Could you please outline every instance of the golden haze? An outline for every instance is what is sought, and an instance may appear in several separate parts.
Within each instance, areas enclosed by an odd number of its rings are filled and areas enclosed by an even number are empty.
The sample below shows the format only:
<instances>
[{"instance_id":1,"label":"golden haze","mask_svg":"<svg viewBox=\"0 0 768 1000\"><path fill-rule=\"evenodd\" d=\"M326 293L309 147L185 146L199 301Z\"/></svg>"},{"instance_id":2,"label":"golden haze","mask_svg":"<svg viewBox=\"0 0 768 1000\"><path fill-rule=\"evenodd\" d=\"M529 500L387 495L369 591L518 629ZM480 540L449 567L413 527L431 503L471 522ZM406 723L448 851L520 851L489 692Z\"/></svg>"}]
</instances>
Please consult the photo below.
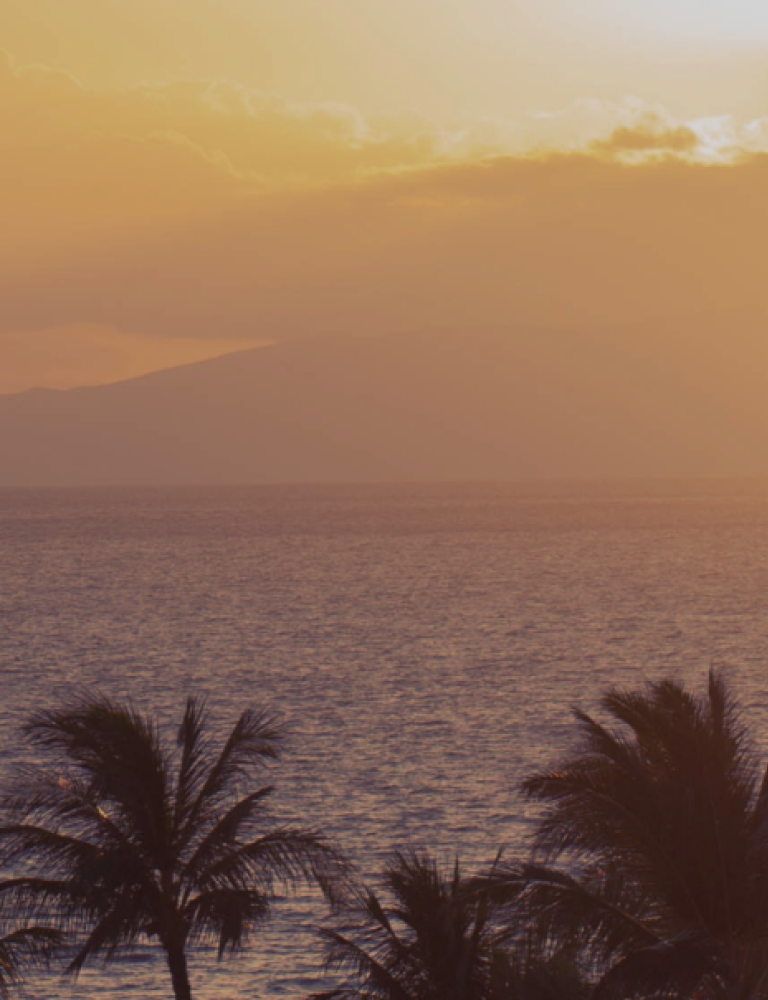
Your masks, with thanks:
<instances>
[{"instance_id":1,"label":"golden haze","mask_svg":"<svg viewBox=\"0 0 768 1000\"><path fill-rule=\"evenodd\" d=\"M734 323L761 337L768 308L762 265L768 246L768 118L760 117L751 97L688 98L684 86L669 86L663 103L649 83L660 74L648 71L644 99L628 96L617 74L617 54L632 34L635 56L655 45L663 78L665 53L676 52L679 67L692 56L672 30L663 38L628 9L612 52L606 44L619 7L593 2L577 23L544 3L537 22L490 0L474 5L425 3L417 20L406 4L372 5L330 3L306 18L307 5L190 1L174 25L162 17L163 3L113 4L35 0L2 5L0 39L19 55L0 61L0 184L4 193L4 237L0 245L0 392L107 381L265 341L326 334L535 325L583 329L631 328L652 342L659 324L689 330L692 343ZM727 32L721 23L697 40L699 57L724 68L738 50L748 74L763 25L747 4L735 4ZM503 38L514 52L571 53L546 87L524 59L509 67L508 98L490 101ZM601 52L591 89L578 68L597 45ZM474 59L477 80L468 83L467 59ZM742 21L757 29L746 45Z\"/></svg>"}]
</instances>

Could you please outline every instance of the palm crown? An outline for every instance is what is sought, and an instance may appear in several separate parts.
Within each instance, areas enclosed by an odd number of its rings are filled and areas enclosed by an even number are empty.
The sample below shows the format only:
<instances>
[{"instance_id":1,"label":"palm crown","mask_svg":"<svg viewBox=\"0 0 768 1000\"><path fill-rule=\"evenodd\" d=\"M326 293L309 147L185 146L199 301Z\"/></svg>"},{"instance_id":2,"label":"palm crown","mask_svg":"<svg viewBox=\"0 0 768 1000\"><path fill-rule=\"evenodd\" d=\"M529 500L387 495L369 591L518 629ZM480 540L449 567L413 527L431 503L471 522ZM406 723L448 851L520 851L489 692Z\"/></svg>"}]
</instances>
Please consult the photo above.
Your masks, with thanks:
<instances>
[{"instance_id":1,"label":"palm crown","mask_svg":"<svg viewBox=\"0 0 768 1000\"><path fill-rule=\"evenodd\" d=\"M696 698L671 680L655 684L648 691L608 693L601 704L616 724L611 728L578 711L581 744L556 770L539 774L524 782L524 792L546 805L535 842L544 860L505 873L543 944L580 945L592 971L602 977L598 988L607 996L768 996L768 781L761 777L734 702L722 677L712 674L706 698Z\"/></svg>"},{"instance_id":2,"label":"palm crown","mask_svg":"<svg viewBox=\"0 0 768 1000\"><path fill-rule=\"evenodd\" d=\"M406 855L398 853L389 860L381 880L381 892L359 887L346 901L333 925L321 930L326 944L326 968L345 973L345 982L335 990L316 995L316 1000L359 998L387 1000L481 1000L492 995L495 966L500 944L499 929L493 923L493 902L488 883L462 877L457 861L450 873L443 873L428 855L416 853Z\"/></svg>"},{"instance_id":3,"label":"palm crown","mask_svg":"<svg viewBox=\"0 0 768 1000\"><path fill-rule=\"evenodd\" d=\"M143 936L156 938L166 953L176 998L191 997L185 953L190 941L213 939L220 955L241 946L254 928L267 916L278 887L306 879L328 890L343 867L338 857L316 832L270 825L265 806L272 787L253 787L254 774L268 761L278 758L280 733L271 715L245 710L221 747L217 749L207 731L205 711L190 698L178 731L175 749L164 747L156 724L130 707L98 697L60 710L35 715L26 726L27 736L55 765L26 770L7 804L13 820L0 830L0 844L6 864L27 863L34 873L12 879L7 888L31 915L45 914L77 935L77 948L69 968L75 972L97 954L108 960Z\"/></svg>"}]
</instances>

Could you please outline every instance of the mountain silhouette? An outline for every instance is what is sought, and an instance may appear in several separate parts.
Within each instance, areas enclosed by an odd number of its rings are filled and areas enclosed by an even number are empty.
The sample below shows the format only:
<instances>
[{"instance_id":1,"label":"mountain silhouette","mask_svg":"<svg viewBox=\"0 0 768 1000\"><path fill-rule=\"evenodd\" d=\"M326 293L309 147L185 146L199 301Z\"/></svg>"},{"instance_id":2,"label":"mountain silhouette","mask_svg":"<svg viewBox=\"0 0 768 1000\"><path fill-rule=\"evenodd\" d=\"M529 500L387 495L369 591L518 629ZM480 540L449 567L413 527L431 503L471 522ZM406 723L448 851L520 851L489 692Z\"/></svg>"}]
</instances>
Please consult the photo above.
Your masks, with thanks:
<instances>
[{"instance_id":1,"label":"mountain silhouette","mask_svg":"<svg viewBox=\"0 0 768 1000\"><path fill-rule=\"evenodd\" d=\"M292 341L233 354L108 385L63 391L37 390L0 398L0 485L21 487L77 485L501 480L585 477L759 475L768 473L768 369L761 340L749 341L753 355L724 350L716 338L694 345L683 335L651 337L542 330L437 333Z\"/></svg>"}]
</instances>

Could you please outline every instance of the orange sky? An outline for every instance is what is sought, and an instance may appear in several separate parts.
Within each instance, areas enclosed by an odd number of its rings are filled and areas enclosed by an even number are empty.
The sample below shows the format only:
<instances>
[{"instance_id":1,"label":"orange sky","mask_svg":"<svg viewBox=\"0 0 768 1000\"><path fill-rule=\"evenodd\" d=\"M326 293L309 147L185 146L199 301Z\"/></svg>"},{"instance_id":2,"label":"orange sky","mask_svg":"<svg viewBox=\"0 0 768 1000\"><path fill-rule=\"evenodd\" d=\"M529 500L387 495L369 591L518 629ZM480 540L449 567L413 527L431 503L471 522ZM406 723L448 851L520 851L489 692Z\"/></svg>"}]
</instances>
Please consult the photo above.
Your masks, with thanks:
<instances>
[{"instance_id":1,"label":"orange sky","mask_svg":"<svg viewBox=\"0 0 768 1000\"><path fill-rule=\"evenodd\" d=\"M324 0L66 0L4 0L0 13L0 178L4 232L0 248L0 392L112 380L267 340L339 332L361 333L478 325L634 326L649 333L662 318L700 332L739 323L761 335L768 313L763 267L768 244L768 7L753 0L722 2L589 0L568 10L557 0Z\"/></svg>"}]
</instances>

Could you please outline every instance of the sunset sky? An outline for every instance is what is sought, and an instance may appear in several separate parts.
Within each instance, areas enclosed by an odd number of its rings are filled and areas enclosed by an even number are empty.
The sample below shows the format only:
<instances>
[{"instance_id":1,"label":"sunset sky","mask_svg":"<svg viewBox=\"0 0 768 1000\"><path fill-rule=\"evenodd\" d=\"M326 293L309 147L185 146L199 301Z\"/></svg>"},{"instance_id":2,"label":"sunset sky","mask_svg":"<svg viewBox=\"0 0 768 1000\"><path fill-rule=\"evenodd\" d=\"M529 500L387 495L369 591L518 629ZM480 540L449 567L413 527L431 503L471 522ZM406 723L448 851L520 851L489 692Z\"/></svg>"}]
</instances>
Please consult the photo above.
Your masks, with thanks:
<instances>
[{"instance_id":1,"label":"sunset sky","mask_svg":"<svg viewBox=\"0 0 768 1000\"><path fill-rule=\"evenodd\" d=\"M482 327L634 328L644 338L663 320L698 335L727 337L734 324L763 337L768 310L768 6L760 0L582 0L255 0L3 0L0 11L0 186L4 208L0 253L0 392L111 381L258 343L341 332L360 334Z\"/></svg>"}]
</instances>

